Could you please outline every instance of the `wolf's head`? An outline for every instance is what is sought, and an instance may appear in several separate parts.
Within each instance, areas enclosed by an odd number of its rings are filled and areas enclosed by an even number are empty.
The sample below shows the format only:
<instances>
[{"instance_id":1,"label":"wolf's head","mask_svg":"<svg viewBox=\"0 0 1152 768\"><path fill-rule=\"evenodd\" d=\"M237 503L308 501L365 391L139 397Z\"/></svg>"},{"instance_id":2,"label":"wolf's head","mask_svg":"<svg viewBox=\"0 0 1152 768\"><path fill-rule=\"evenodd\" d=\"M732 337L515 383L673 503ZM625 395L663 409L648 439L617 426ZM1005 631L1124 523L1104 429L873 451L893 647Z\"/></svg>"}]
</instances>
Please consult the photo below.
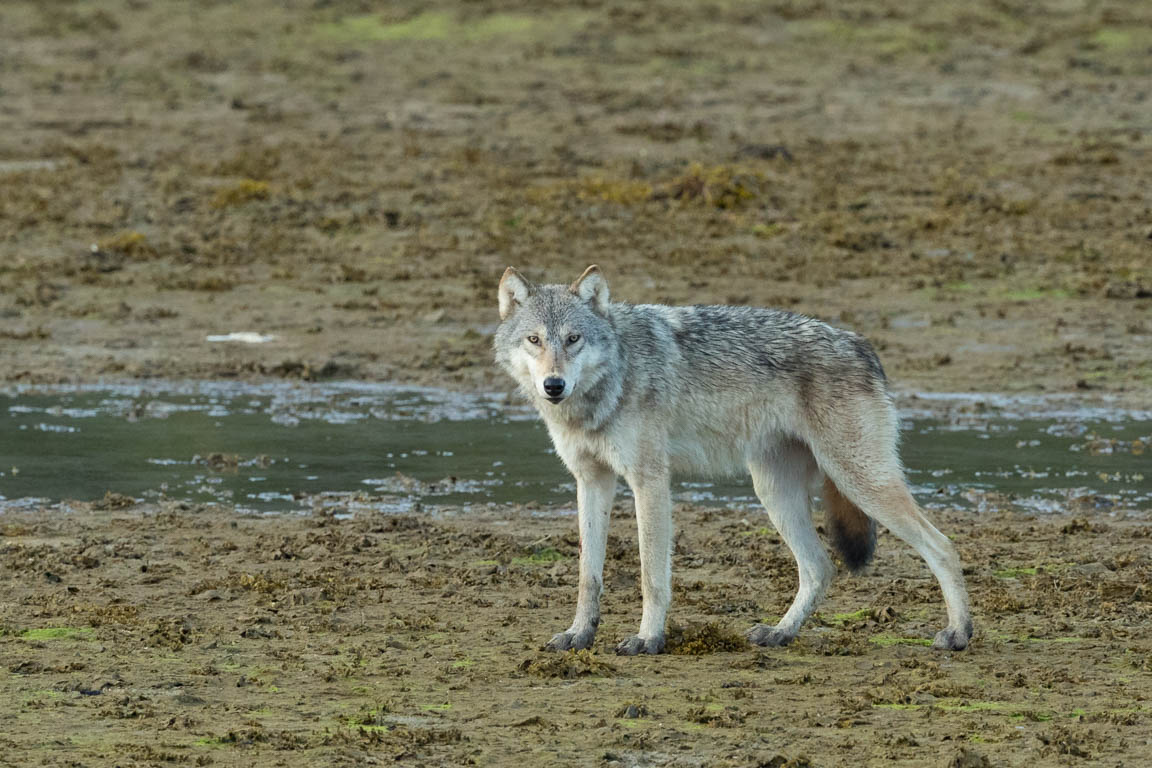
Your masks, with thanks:
<instances>
[{"instance_id":1,"label":"wolf's head","mask_svg":"<svg viewBox=\"0 0 1152 768\"><path fill-rule=\"evenodd\" d=\"M616 352L616 337L609 319L609 295L607 283L598 267L593 264L571 285L533 285L512 267L507 268L499 284L499 309L502 321L495 337L496 360L534 398L541 398L555 405L592 388L603 376L606 361Z\"/></svg>"}]
</instances>

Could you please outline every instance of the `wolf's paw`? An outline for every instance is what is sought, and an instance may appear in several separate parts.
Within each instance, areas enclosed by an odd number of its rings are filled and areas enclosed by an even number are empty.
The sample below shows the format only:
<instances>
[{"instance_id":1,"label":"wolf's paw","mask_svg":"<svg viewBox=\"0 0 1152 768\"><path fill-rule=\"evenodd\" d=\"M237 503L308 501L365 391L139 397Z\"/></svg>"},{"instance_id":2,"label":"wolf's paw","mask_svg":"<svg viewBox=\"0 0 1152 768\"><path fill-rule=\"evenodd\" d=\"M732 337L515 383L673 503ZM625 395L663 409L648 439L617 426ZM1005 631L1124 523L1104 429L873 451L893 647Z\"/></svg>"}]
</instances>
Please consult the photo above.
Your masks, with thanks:
<instances>
[{"instance_id":1,"label":"wolf's paw","mask_svg":"<svg viewBox=\"0 0 1152 768\"><path fill-rule=\"evenodd\" d=\"M764 647L777 647L787 645L794 639L795 635L771 625L757 624L748 631L747 636L750 643Z\"/></svg>"},{"instance_id":2,"label":"wolf's paw","mask_svg":"<svg viewBox=\"0 0 1152 768\"><path fill-rule=\"evenodd\" d=\"M966 649L973 634L973 626L970 621L962 627L947 627L936 634L932 647L936 649L957 651Z\"/></svg>"},{"instance_id":3,"label":"wolf's paw","mask_svg":"<svg viewBox=\"0 0 1152 768\"><path fill-rule=\"evenodd\" d=\"M551 651L583 650L591 647L595 636L596 629L590 627L582 630L569 630L554 635L548 643L544 646L544 650Z\"/></svg>"},{"instance_id":4,"label":"wolf's paw","mask_svg":"<svg viewBox=\"0 0 1152 768\"><path fill-rule=\"evenodd\" d=\"M660 654L664 649L665 643L665 639L663 635L651 638L647 638L638 635L625 639L616 646L616 655L631 656L641 654Z\"/></svg>"}]
</instances>

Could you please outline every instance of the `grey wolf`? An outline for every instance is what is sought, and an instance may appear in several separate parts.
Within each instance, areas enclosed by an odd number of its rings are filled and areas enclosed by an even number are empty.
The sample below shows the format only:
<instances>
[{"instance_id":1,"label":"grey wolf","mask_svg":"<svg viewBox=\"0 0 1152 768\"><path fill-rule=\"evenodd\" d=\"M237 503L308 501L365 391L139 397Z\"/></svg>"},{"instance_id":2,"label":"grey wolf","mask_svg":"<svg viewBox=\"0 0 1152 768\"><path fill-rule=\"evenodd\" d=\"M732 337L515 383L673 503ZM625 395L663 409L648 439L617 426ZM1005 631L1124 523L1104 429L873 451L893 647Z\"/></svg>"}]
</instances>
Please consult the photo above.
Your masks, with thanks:
<instances>
[{"instance_id":1,"label":"grey wolf","mask_svg":"<svg viewBox=\"0 0 1152 768\"><path fill-rule=\"evenodd\" d=\"M607 528L618 477L623 477L634 492L640 553L643 608L639 631L616 646L618 654L659 653L664 649L666 620L670 604L673 531L670 477L677 473L711 476L750 474L757 495L797 562L799 589L789 609L776 625L755 624L748 632L750 642L766 647L788 644L825 594L836 570L818 536L809 505L813 492L822 488L830 537L849 569L863 568L874 553L876 522L915 548L943 588L949 624L935 635L934 648L962 650L974 632L959 559L951 541L930 523L910 494L898 453L898 422L883 369L871 345L861 336L800 314L750 307L634 305L611 301L604 274L593 264L571 285L535 285L510 266L497 289L501 323L494 338L495 358L540 412L558 454L576 480L581 553L577 607L572 626L550 638L548 650L589 648L599 625Z\"/></svg>"}]
</instances>

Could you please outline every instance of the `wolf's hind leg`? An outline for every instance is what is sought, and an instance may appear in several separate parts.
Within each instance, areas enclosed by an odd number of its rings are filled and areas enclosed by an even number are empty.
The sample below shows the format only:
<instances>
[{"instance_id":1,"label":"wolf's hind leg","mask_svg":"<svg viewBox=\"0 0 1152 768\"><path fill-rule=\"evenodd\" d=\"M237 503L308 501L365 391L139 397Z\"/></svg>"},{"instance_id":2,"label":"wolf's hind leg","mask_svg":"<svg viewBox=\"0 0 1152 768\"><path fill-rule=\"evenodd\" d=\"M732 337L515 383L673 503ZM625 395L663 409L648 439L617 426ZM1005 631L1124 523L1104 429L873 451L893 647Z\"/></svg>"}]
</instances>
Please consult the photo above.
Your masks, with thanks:
<instances>
[{"instance_id":1,"label":"wolf's hind leg","mask_svg":"<svg viewBox=\"0 0 1152 768\"><path fill-rule=\"evenodd\" d=\"M835 574L835 568L817 534L810 510L809 484L816 467L811 455L806 448L797 444L788 444L763 460L757 459L749 464L755 490L766 509L772 522L791 551L797 562L799 586L795 599L786 613L776 626L761 624L755 626L747 633L751 643L763 646L786 645L794 639L802 624L823 597Z\"/></svg>"},{"instance_id":2,"label":"wolf's hind leg","mask_svg":"<svg viewBox=\"0 0 1152 768\"><path fill-rule=\"evenodd\" d=\"M914 548L925 561L939 582L946 602L949 624L935 636L933 648L963 650L974 633L968 597L958 555L950 540L931 524L911 495L895 452L895 436L885 434L888 430L880 429L872 434L885 437L884 442L840 439L812 448L820 466L845 496L867 515Z\"/></svg>"},{"instance_id":3,"label":"wolf's hind leg","mask_svg":"<svg viewBox=\"0 0 1152 768\"><path fill-rule=\"evenodd\" d=\"M544 647L548 650L586 649L592 645L600 619L600 601L602 589L607 530L616 484L616 474L608 468L597 465L581 466L576 473L578 512L580 536L579 588L575 618L569 629L555 635Z\"/></svg>"}]
</instances>

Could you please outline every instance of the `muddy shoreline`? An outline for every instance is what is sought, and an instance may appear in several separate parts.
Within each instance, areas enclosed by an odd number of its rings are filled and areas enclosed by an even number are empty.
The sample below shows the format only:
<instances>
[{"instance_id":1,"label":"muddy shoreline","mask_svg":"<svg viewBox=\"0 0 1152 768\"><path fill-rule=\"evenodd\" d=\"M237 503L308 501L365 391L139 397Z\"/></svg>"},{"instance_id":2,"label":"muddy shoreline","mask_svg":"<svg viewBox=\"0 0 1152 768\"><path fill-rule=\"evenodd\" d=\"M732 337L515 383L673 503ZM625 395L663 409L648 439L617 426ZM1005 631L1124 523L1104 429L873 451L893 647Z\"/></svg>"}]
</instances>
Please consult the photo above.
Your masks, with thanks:
<instances>
[{"instance_id":1,"label":"muddy shoreline","mask_svg":"<svg viewBox=\"0 0 1152 768\"><path fill-rule=\"evenodd\" d=\"M616 658L610 648L639 618L638 564L630 505L618 505L610 538L604 621L592 653L542 654L541 643L568 622L575 594L577 538L571 517L496 505L434 516L343 515L339 506L318 507L312 514L255 516L174 502L145 506L111 495L97 502L4 515L0 522L0 670L2 742L11 765L417 765L573 764L578 765L839 765L848 759L868 765L1136 765L1152 757L1147 584L1152 571L1147 544L1152 527L1144 516L1036 517L1006 514L936 516L962 553L973 597L978 633L964 653L935 652L925 646L944 618L940 592L911 550L882 533L877 560L862 576L840 575L825 604L792 647L766 650L744 646L739 635L754 622L781 614L795 590L794 564L777 535L744 512L679 505L671 654L653 658Z\"/></svg>"}]
</instances>

